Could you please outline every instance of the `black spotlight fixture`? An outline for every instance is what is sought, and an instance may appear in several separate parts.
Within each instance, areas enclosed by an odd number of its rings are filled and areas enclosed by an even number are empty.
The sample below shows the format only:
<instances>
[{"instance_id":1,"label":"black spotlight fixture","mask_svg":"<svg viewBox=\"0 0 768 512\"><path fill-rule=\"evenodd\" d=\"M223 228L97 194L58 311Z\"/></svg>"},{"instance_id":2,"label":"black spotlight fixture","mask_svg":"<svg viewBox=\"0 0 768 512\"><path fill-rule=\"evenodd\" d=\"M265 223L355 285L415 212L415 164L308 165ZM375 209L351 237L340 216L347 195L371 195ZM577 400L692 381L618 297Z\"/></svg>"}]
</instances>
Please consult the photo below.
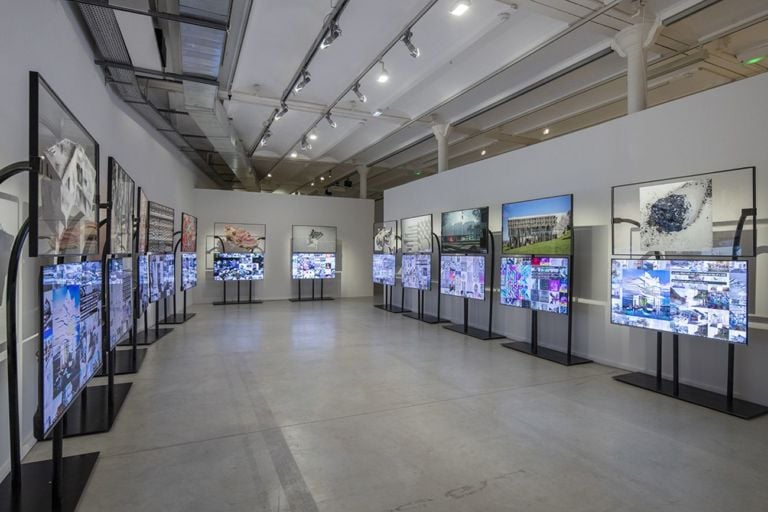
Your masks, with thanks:
<instances>
[{"instance_id":1,"label":"black spotlight fixture","mask_svg":"<svg viewBox=\"0 0 768 512\"><path fill-rule=\"evenodd\" d=\"M411 30L408 30L403 37L402 41L407 48L410 54L413 58L417 58L420 56L420 52L419 48L412 43L411 39L413 35Z\"/></svg>"},{"instance_id":2,"label":"black spotlight fixture","mask_svg":"<svg viewBox=\"0 0 768 512\"><path fill-rule=\"evenodd\" d=\"M320 49L325 49L331 45L341 35L342 31L337 21L332 19L328 31L325 37L322 41L320 45Z\"/></svg>"},{"instance_id":3,"label":"black spotlight fixture","mask_svg":"<svg viewBox=\"0 0 768 512\"><path fill-rule=\"evenodd\" d=\"M267 143L272 134L270 130L268 128L264 133L260 141L260 146L265 146Z\"/></svg>"},{"instance_id":4,"label":"black spotlight fixture","mask_svg":"<svg viewBox=\"0 0 768 512\"><path fill-rule=\"evenodd\" d=\"M308 85L311 80L311 76L308 70L304 69L301 73L293 89L295 93L299 92Z\"/></svg>"},{"instance_id":5,"label":"black spotlight fixture","mask_svg":"<svg viewBox=\"0 0 768 512\"><path fill-rule=\"evenodd\" d=\"M359 100L360 102L365 103L367 102L367 96L360 91L360 84L356 83L352 90L355 94Z\"/></svg>"},{"instance_id":6,"label":"black spotlight fixture","mask_svg":"<svg viewBox=\"0 0 768 512\"><path fill-rule=\"evenodd\" d=\"M285 102L281 102L281 106L277 113L275 115L273 119L278 120L285 116L285 115L288 111L288 108Z\"/></svg>"}]
</instances>

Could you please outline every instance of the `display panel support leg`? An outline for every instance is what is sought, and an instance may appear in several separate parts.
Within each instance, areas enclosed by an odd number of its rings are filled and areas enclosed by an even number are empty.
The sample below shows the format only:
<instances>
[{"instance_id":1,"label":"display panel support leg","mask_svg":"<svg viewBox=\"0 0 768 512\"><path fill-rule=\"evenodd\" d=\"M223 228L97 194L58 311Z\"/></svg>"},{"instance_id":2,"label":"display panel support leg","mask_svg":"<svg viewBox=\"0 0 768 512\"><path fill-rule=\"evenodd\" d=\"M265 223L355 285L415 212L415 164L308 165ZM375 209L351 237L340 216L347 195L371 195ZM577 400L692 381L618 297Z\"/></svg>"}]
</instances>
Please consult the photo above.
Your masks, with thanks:
<instances>
[{"instance_id":1,"label":"display panel support leg","mask_svg":"<svg viewBox=\"0 0 768 512\"><path fill-rule=\"evenodd\" d=\"M662 336L662 332L658 331L656 334L656 377L657 387L660 389L662 385L662 359L663 351Z\"/></svg>"},{"instance_id":2,"label":"display panel support leg","mask_svg":"<svg viewBox=\"0 0 768 512\"><path fill-rule=\"evenodd\" d=\"M679 383L679 337L676 333L673 337L673 393L675 397L679 397L680 384Z\"/></svg>"},{"instance_id":3,"label":"display panel support leg","mask_svg":"<svg viewBox=\"0 0 768 512\"><path fill-rule=\"evenodd\" d=\"M734 399L734 377L735 355L735 349L734 345L729 343L728 346L728 357L727 380L727 394L726 396L729 407L732 407Z\"/></svg>"}]
</instances>

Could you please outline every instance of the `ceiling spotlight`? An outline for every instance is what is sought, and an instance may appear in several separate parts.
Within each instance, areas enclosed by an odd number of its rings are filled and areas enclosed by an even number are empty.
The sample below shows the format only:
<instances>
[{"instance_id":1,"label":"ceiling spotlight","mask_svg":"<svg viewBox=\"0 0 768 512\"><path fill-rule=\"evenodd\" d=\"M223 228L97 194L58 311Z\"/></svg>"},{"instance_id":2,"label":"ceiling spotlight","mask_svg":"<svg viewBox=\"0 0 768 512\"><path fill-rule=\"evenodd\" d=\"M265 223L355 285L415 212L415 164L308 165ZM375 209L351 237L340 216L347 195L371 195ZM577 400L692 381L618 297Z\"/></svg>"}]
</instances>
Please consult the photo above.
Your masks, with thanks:
<instances>
[{"instance_id":1,"label":"ceiling spotlight","mask_svg":"<svg viewBox=\"0 0 768 512\"><path fill-rule=\"evenodd\" d=\"M337 124L332 118L330 112L329 112L324 116L329 125L333 128L337 128Z\"/></svg>"},{"instance_id":2,"label":"ceiling spotlight","mask_svg":"<svg viewBox=\"0 0 768 512\"><path fill-rule=\"evenodd\" d=\"M320 181L324 181L325 179L325 177L324 176L320 176Z\"/></svg>"},{"instance_id":3,"label":"ceiling spotlight","mask_svg":"<svg viewBox=\"0 0 768 512\"><path fill-rule=\"evenodd\" d=\"M309 72L305 68L301 73L299 78L294 87L294 92L297 93L307 86L311 80L311 76Z\"/></svg>"},{"instance_id":4,"label":"ceiling spotlight","mask_svg":"<svg viewBox=\"0 0 768 512\"><path fill-rule=\"evenodd\" d=\"M275 114L274 119L274 120L278 120L282 118L288 112L288 108L286 104L283 102L281 102L281 106L277 113Z\"/></svg>"},{"instance_id":5,"label":"ceiling spotlight","mask_svg":"<svg viewBox=\"0 0 768 512\"><path fill-rule=\"evenodd\" d=\"M461 16L469 10L471 4L471 0L459 0L453 4L450 11L449 11L451 15L457 16Z\"/></svg>"},{"instance_id":6,"label":"ceiling spotlight","mask_svg":"<svg viewBox=\"0 0 768 512\"><path fill-rule=\"evenodd\" d=\"M365 103L367 102L367 98L365 94L363 94L360 90L360 84L358 83L356 84L355 84L352 90L356 95L360 102Z\"/></svg>"},{"instance_id":7,"label":"ceiling spotlight","mask_svg":"<svg viewBox=\"0 0 768 512\"><path fill-rule=\"evenodd\" d=\"M272 135L270 130L268 128L263 135L260 141L260 146L264 146L266 145L268 140L271 136Z\"/></svg>"},{"instance_id":8,"label":"ceiling spotlight","mask_svg":"<svg viewBox=\"0 0 768 512\"><path fill-rule=\"evenodd\" d=\"M315 182L314 181L310 183L310 186L313 187L315 186Z\"/></svg>"},{"instance_id":9,"label":"ceiling spotlight","mask_svg":"<svg viewBox=\"0 0 768 512\"><path fill-rule=\"evenodd\" d=\"M271 173L267 173L266 177L268 178L272 178L272 174Z\"/></svg>"},{"instance_id":10,"label":"ceiling spotlight","mask_svg":"<svg viewBox=\"0 0 768 512\"><path fill-rule=\"evenodd\" d=\"M320 45L320 49L324 49L328 47L341 35L342 31L337 21L336 20L332 20L326 36L322 41Z\"/></svg>"},{"instance_id":11,"label":"ceiling spotlight","mask_svg":"<svg viewBox=\"0 0 768 512\"><path fill-rule=\"evenodd\" d=\"M312 140L317 140L318 136L314 133L310 133L312 134L309 134L309 139Z\"/></svg>"},{"instance_id":12,"label":"ceiling spotlight","mask_svg":"<svg viewBox=\"0 0 768 512\"><path fill-rule=\"evenodd\" d=\"M547 127L542 130L542 134L546 136L547 135L549 135L550 131L551 130Z\"/></svg>"},{"instance_id":13,"label":"ceiling spotlight","mask_svg":"<svg viewBox=\"0 0 768 512\"><path fill-rule=\"evenodd\" d=\"M290 153L290 158L297 158L298 154L295 150Z\"/></svg>"},{"instance_id":14,"label":"ceiling spotlight","mask_svg":"<svg viewBox=\"0 0 768 512\"><path fill-rule=\"evenodd\" d=\"M306 137L302 137L301 141L300 142L300 149L303 151L308 151L312 149L312 145L308 142Z\"/></svg>"},{"instance_id":15,"label":"ceiling spotlight","mask_svg":"<svg viewBox=\"0 0 768 512\"><path fill-rule=\"evenodd\" d=\"M390 77L388 72L385 67L383 61L380 61L381 67L380 73L379 74L377 78L377 81L382 84L388 82Z\"/></svg>"},{"instance_id":16,"label":"ceiling spotlight","mask_svg":"<svg viewBox=\"0 0 768 512\"><path fill-rule=\"evenodd\" d=\"M405 45L409 51L410 55L414 58L418 58L420 56L420 52L419 48L414 45L411 40L412 35L413 35L411 30L408 30L403 37L402 41Z\"/></svg>"},{"instance_id":17,"label":"ceiling spotlight","mask_svg":"<svg viewBox=\"0 0 768 512\"><path fill-rule=\"evenodd\" d=\"M378 117L382 115L383 112L382 111L377 109L371 114L375 117Z\"/></svg>"},{"instance_id":18,"label":"ceiling spotlight","mask_svg":"<svg viewBox=\"0 0 768 512\"><path fill-rule=\"evenodd\" d=\"M486 148L485 150L484 148L481 152L481 156L485 156L487 152Z\"/></svg>"}]
</instances>

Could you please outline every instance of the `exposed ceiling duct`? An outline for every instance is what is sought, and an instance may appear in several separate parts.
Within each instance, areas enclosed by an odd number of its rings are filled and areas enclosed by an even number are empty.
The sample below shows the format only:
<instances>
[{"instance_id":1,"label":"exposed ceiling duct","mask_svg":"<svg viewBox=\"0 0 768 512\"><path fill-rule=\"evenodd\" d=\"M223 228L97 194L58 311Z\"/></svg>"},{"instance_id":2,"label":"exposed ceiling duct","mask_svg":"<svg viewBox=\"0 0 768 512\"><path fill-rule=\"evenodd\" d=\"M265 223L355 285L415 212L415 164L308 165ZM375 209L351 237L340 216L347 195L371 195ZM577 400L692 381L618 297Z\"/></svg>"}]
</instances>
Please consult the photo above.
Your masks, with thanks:
<instances>
[{"instance_id":1,"label":"exposed ceiling duct","mask_svg":"<svg viewBox=\"0 0 768 512\"><path fill-rule=\"evenodd\" d=\"M175 128L168 118L149 102L140 85L119 27L115 14L112 9L84 3L76 4L90 32L100 57L99 61L106 73L108 82L115 92L151 124L155 128L162 133L194 163L201 171L218 185L224 187L225 183L188 142Z\"/></svg>"}]
</instances>

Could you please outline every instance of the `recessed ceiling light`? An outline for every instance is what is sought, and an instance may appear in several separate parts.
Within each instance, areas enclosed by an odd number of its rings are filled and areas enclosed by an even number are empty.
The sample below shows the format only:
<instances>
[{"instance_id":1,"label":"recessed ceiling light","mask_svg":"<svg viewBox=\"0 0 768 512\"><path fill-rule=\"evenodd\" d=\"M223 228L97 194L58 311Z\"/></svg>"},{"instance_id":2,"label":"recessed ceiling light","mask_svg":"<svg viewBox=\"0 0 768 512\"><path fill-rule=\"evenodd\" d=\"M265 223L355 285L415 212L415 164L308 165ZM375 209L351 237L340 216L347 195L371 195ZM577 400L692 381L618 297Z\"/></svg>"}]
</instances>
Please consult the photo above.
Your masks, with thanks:
<instances>
[{"instance_id":1,"label":"recessed ceiling light","mask_svg":"<svg viewBox=\"0 0 768 512\"><path fill-rule=\"evenodd\" d=\"M455 16L461 16L469 10L471 4L471 0L460 0L455 2L451 8L450 13Z\"/></svg>"},{"instance_id":2,"label":"recessed ceiling light","mask_svg":"<svg viewBox=\"0 0 768 512\"><path fill-rule=\"evenodd\" d=\"M550 133L550 129L547 127L543 129L542 132L543 135L548 135Z\"/></svg>"},{"instance_id":3,"label":"recessed ceiling light","mask_svg":"<svg viewBox=\"0 0 768 512\"><path fill-rule=\"evenodd\" d=\"M380 61L381 67L380 73L379 74L376 81L383 84L388 82L390 78L390 76L384 65L383 61Z\"/></svg>"},{"instance_id":4,"label":"recessed ceiling light","mask_svg":"<svg viewBox=\"0 0 768 512\"><path fill-rule=\"evenodd\" d=\"M266 175L267 178L272 178L272 174L271 173L267 173L267 177Z\"/></svg>"},{"instance_id":5,"label":"recessed ceiling light","mask_svg":"<svg viewBox=\"0 0 768 512\"><path fill-rule=\"evenodd\" d=\"M310 185L310 186L314 187L315 186L315 182L311 182Z\"/></svg>"},{"instance_id":6,"label":"recessed ceiling light","mask_svg":"<svg viewBox=\"0 0 768 512\"><path fill-rule=\"evenodd\" d=\"M324 175L323 177L322 175L320 178L320 181L324 181L325 179Z\"/></svg>"},{"instance_id":7,"label":"recessed ceiling light","mask_svg":"<svg viewBox=\"0 0 768 512\"><path fill-rule=\"evenodd\" d=\"M481 152L481 156L485 156L487 152L484 148Z\"/></svg>"},{"instance_id":8,"label":"recessed ceiling light","mask_svg":"<svg viewBox=\"0 0 768 512\"><path fill-rule=\"evenodd\" d=\"M382 115L383 112L382 111L377 109L377 110L372 113L372 114L374 117L378 117Z\"/></svg>"},{"instance_id":9,"label":"recessed ceiling light","mask_svg":"<svg viewBox=\"0 0 768 512\"><path fill-rule=\"evenodd\" d=\"M297 158L298 154L296 151L292 151L290 154L290 157L293 158Z\"/></svg>"},{"instance_id":10,"label":"recessed ceiling light","mask_svg":"<svg viewBox=\"0 0 768 512\"><path fill-rule=\"evenodd\" d=\"M309 134L309 139L312 140L317 140L318 136L314 133L310 133L312 134Z\"/></svg>"}]
</instances>

